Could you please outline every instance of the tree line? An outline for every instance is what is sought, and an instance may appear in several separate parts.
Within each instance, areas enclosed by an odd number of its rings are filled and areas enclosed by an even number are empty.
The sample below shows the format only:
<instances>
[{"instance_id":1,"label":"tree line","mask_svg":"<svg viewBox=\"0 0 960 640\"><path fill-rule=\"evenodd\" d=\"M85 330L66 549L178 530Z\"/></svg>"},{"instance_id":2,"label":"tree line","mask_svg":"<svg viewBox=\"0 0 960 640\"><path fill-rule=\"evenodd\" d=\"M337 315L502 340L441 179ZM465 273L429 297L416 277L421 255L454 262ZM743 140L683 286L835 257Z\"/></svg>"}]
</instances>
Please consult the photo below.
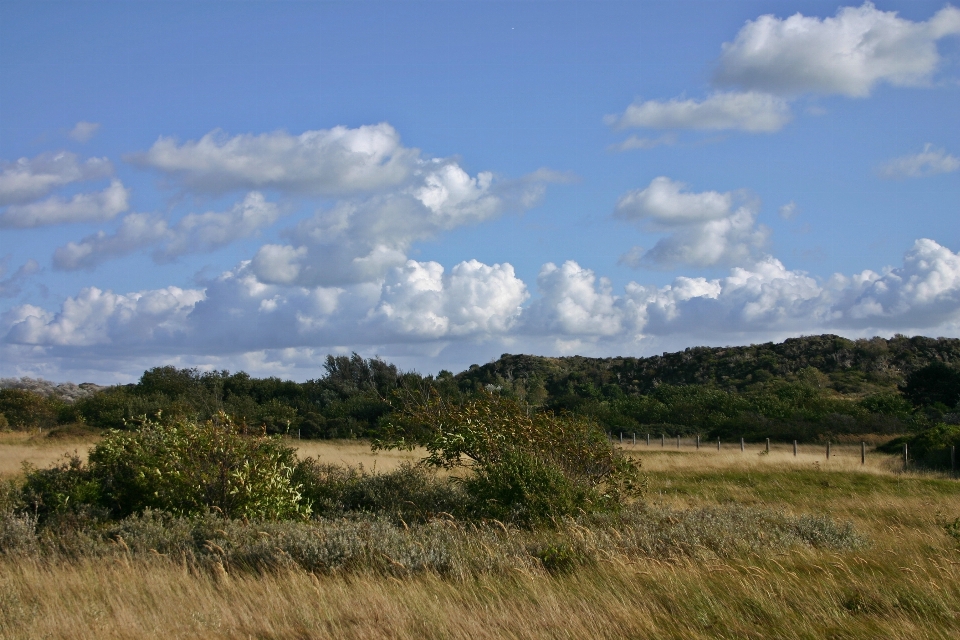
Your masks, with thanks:
<instances>
[{"instance_id":1,"label":"tree line","mask_svg":"<svg viewBox=\"0 0 960 640\"><path fill-rule=\"evenodd\" d=\"M0 428L53 430L81 426L116 429L132 429L146 418L153 420L207 420L223 413L244 427L259 433L297 435L304 438L377 438L394 410L398 390L429 391L450 402L461 403L482 390L510 399L532 413L547 411L590 418L608 431L755 439L765 438L810 441L838 434L901 434L918 432L941 423L960 423L960 339L895 336L852 341L831 334L742 347L696 348L644 358L545 357L507 354L485 365L474 365L457 375L445 370L434 376L402 371L379 358L365 359L357 354L326 357L321 377L302 382L252 377L244 372L212 371L166 366L146 370L137 383L110 387L60 385L72 392L58 394L55 388L4 381L0 394Z\"/></svg>"}]
</instances>

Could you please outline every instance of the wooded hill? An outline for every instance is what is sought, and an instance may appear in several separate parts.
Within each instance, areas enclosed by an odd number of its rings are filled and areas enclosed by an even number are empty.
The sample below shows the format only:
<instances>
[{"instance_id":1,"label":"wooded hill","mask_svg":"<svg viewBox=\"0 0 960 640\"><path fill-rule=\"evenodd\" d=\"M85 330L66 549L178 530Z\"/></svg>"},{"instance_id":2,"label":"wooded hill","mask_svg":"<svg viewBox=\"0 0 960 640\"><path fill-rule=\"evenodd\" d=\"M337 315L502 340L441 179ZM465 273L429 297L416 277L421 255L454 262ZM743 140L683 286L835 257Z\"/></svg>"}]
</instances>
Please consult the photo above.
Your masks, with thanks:
<instances>
[{"instance_id":1,"label":"wooded hill","mask_svg":"<svg viewBox=\"0 0 960 640\"><path fill-rule=\"evenodd\" d=\"M245 373L159 367L146 371L136 384L102 388L81 384L83 393L61 394L65 386L6 379L0 391L0 428L105 428L134 428L141 417L206 419L222 411L257 430L316 438L376 437L393 410L396 390L432 388L455 403L477 392L497 393L518 400L534 411L570 412L590 417L609 432L698 435L714 438L766 438L808 441L843 434L899 434L917 432L939 423L960 423L960 339L897 336L853 341L829 334L742 347L697 348L645 358L546 357L504 354L498 360L455 374L444 370L436 376L401 371L380 359L365 359L359 356L327 356L322 377L301 383L272 378L256 379Z\"/></svg>"},{"instance_id":2,"label":"wooded hill","mask_svg":"<svg viewBox=\"0 0 960 640\"><path fill-rule=\"evenodd\" d=\"M677 352L642 358L621 357L611 358L563 357L557 358L504 354L496 361L480 366L474 365L456 378L482 384L495 384L518 379L538 379L544 381L551 396L561 395L572 386L590 384L599 388L609 384L615 384L627 395L649 394L660 385L700 385L727 390L741 392L756 384L780 380L803 379L805 370L813 367L826 376L817 382L842 394L866 394L883 390L896 391L910 374L935 362L956 366L960 365L960 339L895 336L889 340L877 337L852 341L835 335L820 335L788 339L783 342L735 347L696 347Z\"/></svg>"}]
</instances>

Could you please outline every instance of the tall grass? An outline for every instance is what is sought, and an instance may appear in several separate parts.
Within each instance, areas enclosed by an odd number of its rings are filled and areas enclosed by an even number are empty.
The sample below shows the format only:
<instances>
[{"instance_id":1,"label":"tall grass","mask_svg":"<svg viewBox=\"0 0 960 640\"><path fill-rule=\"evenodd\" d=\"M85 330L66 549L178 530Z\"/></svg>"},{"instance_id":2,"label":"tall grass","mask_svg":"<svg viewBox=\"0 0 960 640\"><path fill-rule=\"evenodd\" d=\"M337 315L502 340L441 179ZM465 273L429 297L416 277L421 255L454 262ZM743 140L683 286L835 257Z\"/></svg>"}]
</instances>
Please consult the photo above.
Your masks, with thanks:
<instances>
[{"instance_id":1,"label":"tall grass","mask_svg":"<svg viewBox=\"0 0 960 640\"><path fill-rule=\"evenodd\" d=\"M960 543L949 528L960 516L960 482L937 476L899 473L879 455L867 469L831 463L775 464L768 456L735 453L721 456L649 452L642 457L650 488L647 503L617 514L561 520L549 529L525 531L491 522L469 526L443 516L417 523L365 515L298 523L258 524L208 518L190 520L152 514L68 536L35 536L30 522L8 518L0 565L0 637L8 638L314 638L952 638L960 636Z\"/></svg>"}]
</instances>

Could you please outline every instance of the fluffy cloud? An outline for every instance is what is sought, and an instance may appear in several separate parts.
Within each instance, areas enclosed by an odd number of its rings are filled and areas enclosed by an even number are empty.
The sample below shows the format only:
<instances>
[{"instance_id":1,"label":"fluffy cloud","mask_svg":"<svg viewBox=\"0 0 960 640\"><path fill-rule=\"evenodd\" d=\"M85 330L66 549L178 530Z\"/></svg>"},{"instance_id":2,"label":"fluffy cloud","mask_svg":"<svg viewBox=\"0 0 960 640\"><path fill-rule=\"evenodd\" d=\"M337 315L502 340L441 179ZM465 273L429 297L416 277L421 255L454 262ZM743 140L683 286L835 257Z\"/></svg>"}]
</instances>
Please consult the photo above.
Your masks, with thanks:
<instances>
[{"instance_id":1,"label":"fluffy cloud","mask_svg":"<svg viewBox=\"0 0 960 640\"><path fill-rule=\"evenodd\" d=\"M4 278L8 271L9 255L0 260L0 298L8 298L16 296L20 294L24 282L32 275L40 271L40 267L36 260L31 259L19 267L11 276Z\"/></svg>"},{"instance_id":2,"label":"fluffy cloud","mask_svg":"<svg viewBox=\"0 0 960 640\"><path fill-rule=\"evenodd\" d=\"M76 155L68 152L42 154L32 159L22 158L12 163L0 163L0 206L15 204L23 204L44 197L56 188L78 181L91 180L107 177L113 173L112 164L105 158L91 158L81 163Z\"/></svg>"},{"instance_id":3,"label":"fluffy cloud","mask_svg":"<svg viewBox=\"0 0 960 640\"><path fill-rule=\"evenodd\" d=\"M920 153L895 158L884 164L880 169L880 175L885 178L892 179L911 177L925 177L960 170L960 158L947 153L945 149L934 148L929 142Z\"/></svg>"},{"instance_id":4,"label":"fluffy cloud","mask_svg":"<svg viewBox=\"0 0 960 640\"><path fill-rule=\"evenodd\" d=\"M61 270L92 269L106 261L129 254L167 238L169 233L166 221L157 216L143 213L134 213L124 217L117 231L109 235L102 231L84 238L79 242L70 242L56 249L53 256L54 268Z\"/></svg>"},{"instance_id":5,"label":"fluffy cloud","mask_svg":"<svg viewBox=\"0 0 960 640\"><path fill-rule=\"evenodd\" d=\"M107 234L102 231L84 238L79 242L70 242L54 252L54 267L62 270L91 269L104 262L156 244L162 245L153 256L159 262L167 261L188 253L209 252L240 239L254 235L261 229L274 223L279 215L279 208L257 192L251 192L228 212L190 213L171 226L161 216L139 213L125 215L116 233Z\"/></svg>"},{"instance_id":6,"label":"fluffy cloud","mask_svg":"<svg viewBox=\"0 0 960 640\"><path fill-rule=\"evenodd\" d=\"M702 100L680 98L634 102L622 114L606 117L607 124L620 129L636 127L657 129L738 130L757 133L780 131L792 118L790 100L806 93L836 94L865 98L878 83L885 82L897 86L928 85L940 63L936 42L946 36L960 34L960 10L949 5L925 22L915 22L897 17L896 12L878 11L872 3L866 2L860 7L842 7L835 17L822 19L797 14L785 19L765 15L746 23L732 42L723 44L721 57L713 79L714 86L736 89L714 92ZM619 150L655 147L654 140L634 137L613 147Z\"/></svg>"},{"instance_id":7,"label":"fluffy cloud","mask_svg":"<svg viewBox=\"0 0 960 640\"><path fill-rule=\"evenodd\" d=\"M573 336L582 337L611 336L620 334L623 330L622 310L616 306L617 298L613 295L610 281L605 278L598 279L592 270L583 268L574 261L567 261L559 267L552 263L545 264L539 273L537 283L541 297L533 303L524 318L526 329L534 333L544 332L563 337Z\"/></svg>"},{"instance_id":8,"label":"fluffy cloud","mask_svg":"<svg viewBox=\"0 0 960 640\"><path fill-rule=\"evenodd\" d=\"M637 246L619 259L622 264L658 268L671 268L682 265L707 266L728 264L741 264L752 261L767 244L769 231L764 227L756 225L756 203L748 201L735 209L734 204L746 194L711 192L691 193L687 191L687 185L662 177L657 177L646 188L631 191L620 198L614 216L637 223L649 231L670 233L657 242L653 248L641 254Z\"/></svg>"},{"instance_id":9,"label":"fluffy cloud","mask_svg":"<svg viewBox=\"0 0 960 640\"><path fill-rule=\"evenodd\" d=\"M613 292L610 282L574 262L544 265L537 280L538 296L526 306L527 290L509 265L485 265L471 260L446 271L437 263L409 261L389 272L385 281L340 287L294 287L261 283L247 262L207 283L204 290L164 289L122 295L90 287L64 302L57 313L26 304L14 308L0 319L0 348L7 362L48 363L62 359L85 363L96 357L117 367L133 359L148 365L167 354L213 362L241 362L250 367L273 357L274 367L349 348L382 355L420 353L435 357L447 348L475 361L480 353L509 345L527 351L613 355L649 353L656 347L778 339L799 334L834 332L852 336L914 332L960 335L960 255L930 240L921 238L907 251L900 267L817 280L770 257L732 270L723 278L679 277L662 287L629 283L620 295Z\"/></svg>"},{"instance_id":10,"label":"fluffy cloud","mask_svg":"<svg viewBox=\"0 0 960 640\"><path fill-rule=\"evenodd\" d=\"M60 197L54 196L42 201L26 204L9 206L0 215L0 228L32 228L42 226L83 222L99 222L109 220L128 209L129 192L119 180L114 179L108 187L100 192L77 194L68 200Z\"/></svg>"},{"instance_id":11,"label":"fluffy cloud","mask_svg":"<svg viewBox=\"0 0 960 640\"><path fill-rule=\"evenodd\" d=\"M534 205L543 192L545 182L560 179L551 173L537 172L519 180L497 182L491 173L482 172L471 177L455 162L436 159L417 171L403 188L365 198L344 200L329 208L321 209L286 234L291 243L284 245L266 245L259 250L252 263L253 270L264 283L332 286L374 281L383 277L389 269L405 265L407 251L413 242L433 237L440 232L490 219L510 209L522 209Z\"/></svg>"},{"instance_id":12,"label":"fluffy cloud","mask_svg":"<svg viewBox=\"0 0 960 640\"><path fill-rule=\"evenodd\" d=\"M622 115L606 117L607 123L619 129L636 127L659 129L738 130L753 132L777 132L792 119L789 104L784 99L764 93L749 91L745 92L715 92L702 101L676 98L668 101L639 101L631 104Z\"/></svg>"},{"instance_id":13,"label":"fluffy cloud","mask_svg":"<svg viewBox=\"0 0 960 640\"><path fill-rule=\"evenodd\" d=\"M521 305L528 296L524 283L516 277L510 264L489 266L473 260L456 265L447 277L442 266L435 262L421 263L409 259L404 266L391 270L373 317L400 334L436 339L445 337L468 336L474 337L502 333L508 330L520 315Z\"/></svg>"},{"instance_id":14,"label":"fluffy cloud","mask_svg":"<svg viewBox=\"0 0 960 640\"><path fill-rule=\"evenodd\" d=\"M155 349L165 340L175 336L184 329L186 316L204 296L203 292L172 287L123 295L90 287L82 290L76 297L66 299L58 313L51 313L31 305L16 307L4 315L0 325L6 329L5 341L14 344L75 347L117 345L151 346Z\"/></svg>"},{"instance_id":15,"label":"fluffy cloud","mask_svg":"<svg viewBox=\"0 0 960 640\"><path fill-rule=\"evenodd\" d=\"M781 262L769 256L748 267L734 267L726 278L713 279L680 277L662 288L629 283L623 295L613 295L607 282L573 262L545 266L538 283L541 295L524 313L522 320L525 332L565 340L577 337L583 345L598 341L610 343L608 352L617 353L645 338L673 340L725 341L826 332L866 335L894 332L960 332L960 256L930 239L921 239L905 254L903 266L878 273L870 270L850 276L837 274L822 283L804 273L786 269Z\"/></svg>"},{"instance_id":16,"label":"fluffy cloud","mask_svg":"<svg viewBox=\"0 0 960 640\"><path fill-rule=\"evenodd\" d=\"M939 11L927 22L914 22L898 17L896 12L879 11L870 1L861 6L841 8L835 17L822 19L795 14L784 20L768 14L746 23L731 43L725 43L714 80L719 85L790 96L809 92L864 97L881 81L900 86L922 85L929 82L940 61L935 42L945 36L960 34L960 11L950 5Z\"/></svg>"},{"instance_id":17,"label":"fluffy cloud","mask_svg":"<svg viewBox=\"0 0 960 640\"><path fill-rule=\"evenodd\" d=\"M313 195L334 196L390 188L401 184L422 165L418 150L403 147L398 132L387 123L351 128L345 127L308 131L296 136L283 132L230 136L216 130L197 140L179 144L174 138L160 137L148 151L128 156L131 162L163 172L186 187L197 191L218 193L234 190L272 189Z\"/></svg>"},{"instance_id":18,"label":"fluffy cloud","mask_svg":"<svg viewBox=\"0 0 960 640\"><path fill-rule=\"evenodd\" d=\"M528 292L509 264L486 265L475 261L459 263L447 273L438 263L410 261L391 271L382 283L364 283L346 287L290 287L261 283L248 261L207 283L204 290L187 290L174 287L123 295L90 287L64 302L57 314L28 304L13 308L0 321L2 343L51 349L59 353L78 353L95 346L98 353L116 346L137 344L148 351L172 349L182 353L234 353L267 349L352 345L369 345L455 339L481 340L507 333L518 319Z\"/></svg>"}]
</instances>

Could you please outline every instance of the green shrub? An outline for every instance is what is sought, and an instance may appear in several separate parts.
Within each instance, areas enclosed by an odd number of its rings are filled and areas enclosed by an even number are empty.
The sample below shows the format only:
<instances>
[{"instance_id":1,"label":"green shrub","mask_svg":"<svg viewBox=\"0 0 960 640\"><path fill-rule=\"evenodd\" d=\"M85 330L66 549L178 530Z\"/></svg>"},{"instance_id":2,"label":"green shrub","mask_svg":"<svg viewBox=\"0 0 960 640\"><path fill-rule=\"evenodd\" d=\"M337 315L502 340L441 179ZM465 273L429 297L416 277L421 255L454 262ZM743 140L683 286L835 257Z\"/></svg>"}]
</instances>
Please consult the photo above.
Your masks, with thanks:
<instances>
[{"instance_id":1,"label":"green shrub","mask_svg":"<svg viewBox=\"0 0 960 640\"><path fill-rule=\"evenodd\" d=\"M310 509L301 502L299 487L290 482L296 461L295 451L274 437L244 435L225 415L218 420L201 423L186 421L166 425L145 420L138 432L111 432L90 452L89 461L93 474L102 484L102 500L114 514L121 516L151 508L187 515L213 509L228 517L267 519L280 519L307 515Z\"/></svg>"},{"instance_id":2,"label":"green shrub","mask_svg":"<svg viewBox=\"0 0 960 640\"><path fill-rule=\"evenodd\" d=\"M44 522L51 517L104 516L122 517L149 509L156 509L180 515L194 515L213 510L227 517L269 520L305 517L311 510L301 499L300 487L291 481L296 460L294 450L272 437L246 435L226 418L217 421L162 424L145 420L137 432L112 431L91 451L86 465L74 454L48 470L28 469L23 493L27 508Z\"/></svg>"},{"instance_id":3,"label":"green shrub","mask_svg":"<svg viewBox=\"0 0 960 640\"><path fill-rule=\"evenodd\" d=\"M55 425L58 419L58 413L63 403L55 399L48 398L30 391L19 389L6 388L0 390L0 413L5 417L7 424L15 429L45 428Z\"/></svg>"},{"instance_id":4,"label":"green shrub","mask_svg":"<svg viewBox=\"0 0 960 640\"><path fill-rule=\"evenodd\" d=\"M599 425L586 418L549 412L534 412L515 401L490 392L481 392L461 403L451 402L434 393L408 393L386 423L380 440L374 443L375 448L411 448L418 445L425 447L428 454L422 462L431 466L452 468L469 464L474 474L464 479L464 487L470 498L470 509L478 516L504 518L523 525L530 525L575 512L618 508L630 494L636 494L639 489L639 465L610 444Z\"/></svg>"},{"instance_id":5,"label":"green shrub","mask_svg":"<svg viewBox=\"0 0 960 640\"><path fill-rule=\"evenodd\" d=\"M44 523L54 520L71 522L95 520L107 515L102 505L103 489L101 481L83 461L76 453L65 455L50 468L38 469L25 465L26 477L22 492L23 509L37 518L39 522Z\"/></svg>"},{"instance_id":6,"label":"green shrub","mask_svg":"<svg viewBox=\"0 0 960 640\"><path fill-rule=\"evenodd\" d=\"M424 522L440 514L460 515L466 499L458 483L439 479L424 467L405 464L398 469L387 473L368 473L361 467L346 467L319 463L310 457L298 463L292 480L300 486L304 502L312 508L313 513L319 516L333 517L355 512L381 514L398 522Z\"/></svg>"},{"instance_id":7,"label":"green shrub","mask_svg":"<svg viewBox=\"0 0 960 640\"><path fill-rule=\"evenodd\" d=\"M895 439L877 448L881 451L894 454L902 452L903 444L907 443L909 458L913 464L921 467L946 470L951 468L950 446L960 448L960 425L949 425L941 423L933 427L912 435Z\"/></svg>"},{"instance_id":8,"label":"green shrub","mask_svg":"<svg viewBox=\"0 0 960 640\"><path fill-rule=\"evenodd\" d=\"M599 502L599 495L591 486L573 481L564 474L558 465L522 451L506 452L496 463L476 465L474 472L463 481L464 487L470 499L468 509L473 516L494 519L526 526L531 526L548 522L553 518L572 515L581 509L589 510Z\"/></svg>"}]
</instances>

